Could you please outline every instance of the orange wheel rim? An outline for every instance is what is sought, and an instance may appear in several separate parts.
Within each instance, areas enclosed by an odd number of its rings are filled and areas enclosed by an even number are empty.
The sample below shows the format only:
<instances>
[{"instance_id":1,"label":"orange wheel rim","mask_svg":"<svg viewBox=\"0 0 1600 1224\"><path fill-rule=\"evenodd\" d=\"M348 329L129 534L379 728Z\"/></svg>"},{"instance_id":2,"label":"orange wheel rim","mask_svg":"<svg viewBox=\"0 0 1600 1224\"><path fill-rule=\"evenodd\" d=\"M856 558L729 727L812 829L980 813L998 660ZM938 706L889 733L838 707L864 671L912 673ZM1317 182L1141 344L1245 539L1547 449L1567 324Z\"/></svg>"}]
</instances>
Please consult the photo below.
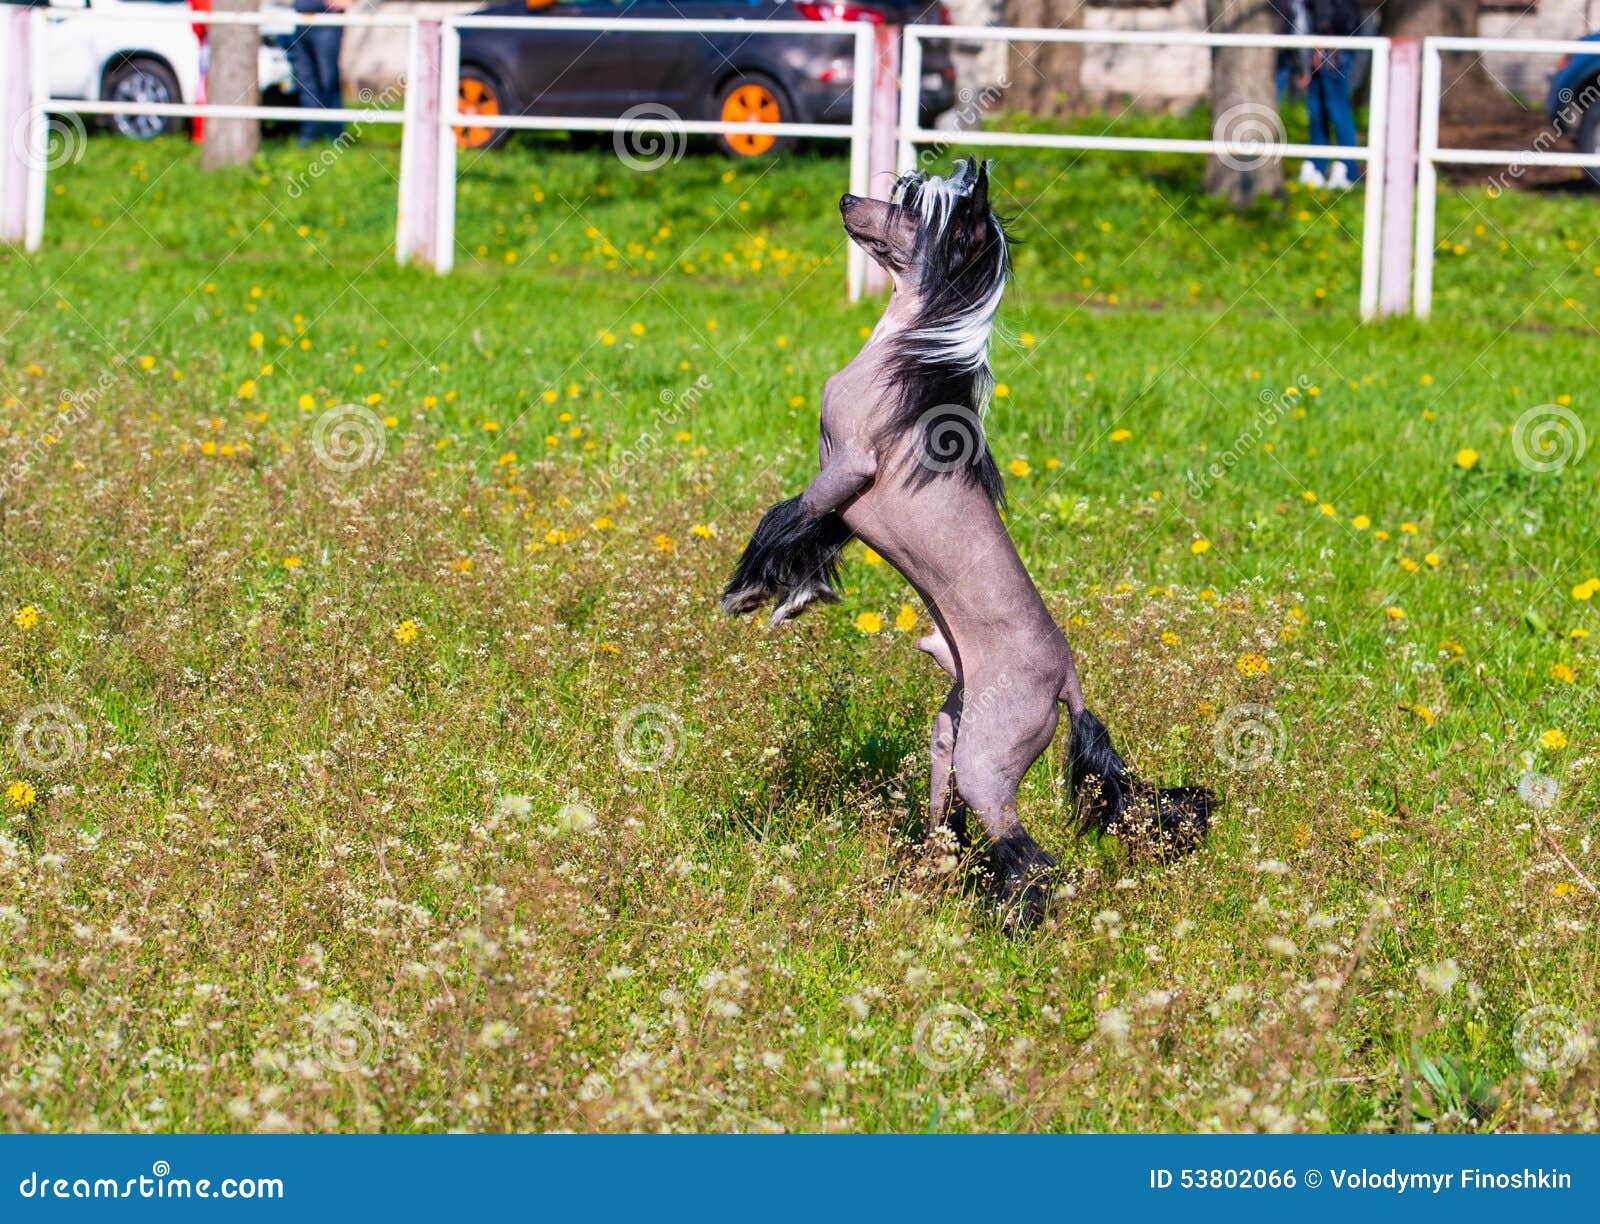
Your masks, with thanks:
<instances>
[{"instance_id":1,"label":"orange wheel rim","mask_svg":"<svg viewBox=\"0 0 1600 1224\"><path fill-rule=\"evenodd\" d=\"M723 101L721 119L725 122L781 122L783 118L778 101L770 90L760 84L749 83L736 86ZM725 136L729 146L742 156L755 156L767 152L775 145L777 137L764 133L732 133Z\"/></svg>"},{"instance_id":2,"label":"orange wheel rim","mask_svg":"<svg viewBox=\"0 0 1600 1224\"><path fill-rule=\"evenodd\" d=\"M469 78L460 81L458 89L458 113L491 116L500 115L499 101L492 88L483 81ZM497 129L482 127L456 127L455 132L458 148L477 148L487 143Z\"/></svg>"}]
</instances>

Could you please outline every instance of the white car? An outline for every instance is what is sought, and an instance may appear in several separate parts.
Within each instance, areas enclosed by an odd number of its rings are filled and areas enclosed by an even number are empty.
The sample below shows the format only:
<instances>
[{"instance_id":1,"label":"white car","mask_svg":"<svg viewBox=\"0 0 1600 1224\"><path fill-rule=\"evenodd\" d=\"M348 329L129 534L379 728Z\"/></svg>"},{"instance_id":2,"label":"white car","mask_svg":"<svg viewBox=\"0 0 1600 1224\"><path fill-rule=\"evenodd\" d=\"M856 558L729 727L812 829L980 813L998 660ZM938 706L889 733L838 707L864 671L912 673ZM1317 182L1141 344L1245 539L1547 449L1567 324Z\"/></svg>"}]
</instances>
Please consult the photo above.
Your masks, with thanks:
<instances>
[{"instance_id":1,"label":"white car","mask_svg":"<svg viewBox=\"0 0 1600 1224\"><path fill-rule=\"evenodd\" d=\"M201 41L187 21L139 19L142 14L186 11L187 0L50 0L47 24L46 57L52 98L191 104L196 101L200 77ZM263 96L275 105L295 89L285 47L295 30L291 19L261 27L260 80ZM181 129L184 121L174 117L117 114L108 120L114 130L140 140ZM78 16L73 10L91 10L93 15Z\"/></svg>"}]
</instances>

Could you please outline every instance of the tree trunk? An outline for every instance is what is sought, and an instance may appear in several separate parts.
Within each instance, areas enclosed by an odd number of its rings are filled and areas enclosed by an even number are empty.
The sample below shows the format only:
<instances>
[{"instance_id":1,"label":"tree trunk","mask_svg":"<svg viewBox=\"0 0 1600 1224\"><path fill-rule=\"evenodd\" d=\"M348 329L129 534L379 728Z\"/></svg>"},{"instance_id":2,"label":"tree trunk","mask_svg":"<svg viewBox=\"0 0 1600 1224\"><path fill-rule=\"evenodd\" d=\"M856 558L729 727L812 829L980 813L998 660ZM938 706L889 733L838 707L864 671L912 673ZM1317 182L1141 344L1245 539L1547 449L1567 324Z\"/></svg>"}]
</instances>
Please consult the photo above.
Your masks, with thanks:
<instances>
[{"instance_id":1,"label":"tree trunk","mask_svg":"<svg viewBox=\"0 0 1600 1224\"><path fill-rule=\"evenodd\" d=\"M207 102L230 105L258 105L260 100L258 63L260 40L259 26L217 24L209 28L208 43ZM257 119L208 119L205 125L201 163L205 169L246 165L256 156L260 147L260 125ZM213 10L218 13L255 11L259 8L259 0L214 0Z\"/></svg>"},{"instance_id":2,"label":"tree trunk","mask_svg":"<svg viewBox=\"0 0 1600 1224\"><path fill-rule=\"evenodd\" d=\"M1387 0L1383 12L1383 34L1391 36L1415 35L1426 36L1476 37L1479 30L1479 0ZM1479 57L1471 54L1453 53L1442 56L1441 109L1449 115L1466 118L1493 115L1514 106L1485 70Z\"/></svg>"},{"instance_id":3,"label":"tree trunk","mask_svg":"<svg viewBox=\"0 0 1600 1224\"><path fill-rule=\"evenodd\" d=\"M1083 46L1075 43L1016 43L1009 44L1007 101L1010 106L1041 117L1054 117L1073 113L1083 100L1082 74ZM1086 0L1003 0L1003 22L1004 26L1061 29L1082 29Z\"/></svg>"},{"instance_id":4,"label":"tree trunk","mask_svg":"<svg viewBox=\"0 0 1600 1224\"><path fill-rule=\"evenodd\" d=\"M1237 208L1245 208L1262 196L1278 197L1284 191L1283 163L1274 148L1284 142L1284 128L1277 109L1276 82L1277 50L1270 48L1213 48L1211 91L1213 139L1241 142L1241 148L1208 160L1205 177L1206 190L1225 197ZM1207 30L1218 33L1277 33L1279 23L1268 0L1207 0Z\"/></svg>"}]
</instances>

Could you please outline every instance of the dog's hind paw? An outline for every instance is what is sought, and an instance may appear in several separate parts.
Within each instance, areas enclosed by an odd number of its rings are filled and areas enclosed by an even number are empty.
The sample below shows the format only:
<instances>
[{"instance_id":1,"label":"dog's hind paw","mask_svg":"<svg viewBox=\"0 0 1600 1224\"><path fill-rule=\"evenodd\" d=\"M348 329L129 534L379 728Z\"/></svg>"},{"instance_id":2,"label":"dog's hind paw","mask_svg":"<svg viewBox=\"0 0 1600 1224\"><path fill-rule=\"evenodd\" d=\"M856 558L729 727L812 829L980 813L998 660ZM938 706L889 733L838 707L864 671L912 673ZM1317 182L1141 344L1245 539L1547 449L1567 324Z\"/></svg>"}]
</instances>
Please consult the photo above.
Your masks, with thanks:
<instances>
[{"instance_id":1,"label":"dog's hind paw","mask_svg":"<svg viewBox=\"0 0 1600 1224\"><path fill-rule=\"evenodd\" d=\"M1017 935L1030 931L1042 921L1053 890L1057 874L1057 862L1021 828L991 843L989 854L993 877L991 899L1002 927Z\"/></svg>"},{"instance_id":2,"label":"dog's hind paw","mask_svg":"<svg viewBox=\"0 0 1600 1224\"><path fill-rule=\"evenodd\" d=\"M770 597L771 592L760 586L747 586L739 589L726 591L719 601L720 608L727 614L736 616L746 614L755 610Z\"/></svg>"}]
</instances>

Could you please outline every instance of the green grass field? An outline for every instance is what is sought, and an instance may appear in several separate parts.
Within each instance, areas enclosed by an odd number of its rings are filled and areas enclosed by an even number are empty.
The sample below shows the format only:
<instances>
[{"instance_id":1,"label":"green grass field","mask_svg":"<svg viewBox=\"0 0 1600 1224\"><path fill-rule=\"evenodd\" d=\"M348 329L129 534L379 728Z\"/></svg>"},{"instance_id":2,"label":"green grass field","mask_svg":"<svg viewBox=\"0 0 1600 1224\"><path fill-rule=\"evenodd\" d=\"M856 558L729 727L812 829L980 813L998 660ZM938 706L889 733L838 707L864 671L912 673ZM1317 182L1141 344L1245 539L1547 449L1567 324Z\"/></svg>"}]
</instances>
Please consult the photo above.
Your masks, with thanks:
<instances>
[{"instance_id":1,"label":"green grass field","mask_svg":"<svg viewBox=\"0 0 1600 1224\"><path fill-rule=\"evenodd\" d=\"M722 617L713 601L760 509L814 472L818 395L876 315L844 301L843 159L804 153L758 168L695 152L650 174L548 141L463 161L457 272L447 280L393 266L394 147L362 143L307 190L290 191L306 155L280 144L249 171L204 176L186 142L137 147L101 138L52 176L45 250L0 254L0 782L0 1122L8 1129L1595 1130L1598 859L1599 524L1594 371L1600 272L1594 195L1445 194L1434 322L1357 325L1360 200L1303 193L1237 217L1199 195L1197 162L1002 152L996 180L1020 241L989 426L1020 550L1076 647L1089 696L1141 773L1216 786L1227 806L1201 852L1167 864L1077 834L1051 752L1024 787L1023 817L1066 872L1051 918L1032 939L1001 935L951 859L920 843L929 722L947 686L911 642L928 617L896 574L853 545L844 602L781 632ZM1194 135L1203 119L1145 122Z\"/></svg>"}]
</instances>

